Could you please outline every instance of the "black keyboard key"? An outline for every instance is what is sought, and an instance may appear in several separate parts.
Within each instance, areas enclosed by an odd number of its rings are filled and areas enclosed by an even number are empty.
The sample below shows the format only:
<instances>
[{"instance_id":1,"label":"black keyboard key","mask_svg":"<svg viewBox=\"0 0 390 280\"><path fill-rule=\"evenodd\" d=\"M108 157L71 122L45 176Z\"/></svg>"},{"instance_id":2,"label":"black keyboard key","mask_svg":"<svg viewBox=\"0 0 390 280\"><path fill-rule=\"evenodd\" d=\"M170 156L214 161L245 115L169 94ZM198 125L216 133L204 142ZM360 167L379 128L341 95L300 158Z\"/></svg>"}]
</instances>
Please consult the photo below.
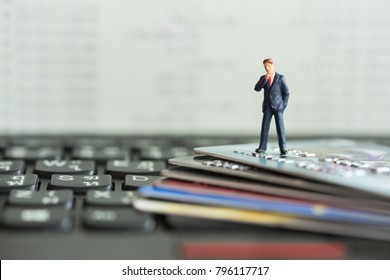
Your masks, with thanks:
<instances>
[{"instance_id":1,"label":"black keyboard key","mask_svg":"<svg viewBox=\"0 0 390 280\"><path fill-rule=\"evenodd\" d=\"M51 178L49 189L69 189L75 192L85 192L89 190L108 190L112 189L112 180L110 175L66 175L54 174Z\"/></svg>"},{"instance_id":2,"label":"black keyboard key","mask_svg":"<svg viewBox=\"0 0 390 280\"><path fill-rule=\"evenodd\" d=\"M20 189L27 190L34 190L37 188L38 182L38 176L34 174L28 174L26 175L0 175L0 193L5 192L9 192L12 190Z\"/></svg>"},{"instance_id":3,"label":"black keyboard key","mask_svg":"<svg viewBox=\"0 0 390 280\"><path fill-rule=\"evenodd\" d=\"M137 151L138 152L152 146L165 147L173 146L172 145L171 139L155 138L151 137L149 138L139 137L141 138L124 139L120 142L124 145L132 148L133 151Z\"/></svg>"},{"instance_id":4,"label":"black keyboard key","mask_svg":"<svg viewBox=\"0 0 390 280\"><path fill-rule=\"evenodd\" d=\"M62 149L55 147L35 147L33 148L25 146L12 146L14 147L7 148L5 152L5 158L8 159L19 159L29 161L41 160L45 159L50 160L60 160L62 157L62 153L63 153Z\"/></svg>"},{"instance_id":5,"label":"black keyboard key","mask_svg":"<svg viewBox=\"0 0 390 280\"><path fill-rule=\"evenodd\" d=\"M110 229L123 230L148 231L153 231L156 225L154 219L151 215L137 212L135 210L131 209L116 208L112 209L102 208L86 208L83 217L84 225L89 228L101 229L112 230Z\"/></svg>"},{"instance_id":6,"label":"black keyboard key","mask_svg":"<svg viewBox=\"0 0 390 280\"><path fill-rule=\"evenodd\" d=\"M124 190L134 190L139 188L140 187L153 184L156 181L162 178L161 176L151 176L131 175L126 175L125 178L125 183L123 187Z\"/></svg>"},{"instance_id":7,"label":"black keyboard key","mask_svg":"<svg viewBox=\"0 0 390 280\"><path fill-rule=\"evenodd\" d=\"M107 191L88 191L86 197L86 203L90 205L103 206L131 206L133 202L134 196L134 192L128 191L117 192Z\"/></svg>"},{"instance_id":8,"label":"black keyboard key","mask_svg":"<svg viewBox=\"0 0 390 280\"><path fill-rule=\"evenodd\" d=\"M191 150L191 149L184 147L170 147L150 146L152 147L147 147L142 149L140 152L140 158L143 160L161 160L165 161L171 158L173 158L185 156L193 154Z\"/></svg>"},{"instance_id":9,"label":"black keyboard key","mask_svg":"<svg viewBox=\"0 0 390 280\"><path fill-rule=\"evenodd\" d=\"M129 151L123 148L116 146L97 147L91 146L82 146L77 148L73 151L73 155L72 157L76 159L84 159L97 160L95 161L101 162L109 160L125 160L129 159Z\"/></svg>"},{"instance_id":10,"label":"black keyboard key","mask_svg":"<svg viewBox=\"0 0 390 280\"><path fill-rule=\"evenodd\" d=\"M3 216L3 224L5 227L25 229L56 229L67 230L71 228L72 222L69 216L69 212L63 208L27 208L9 207L4 210Z\"/></svg>"},{"instance_id":11,"label":"black keyboard key","mask_svg":"<svg viewBox=\"0 0 390 280\"><path fill-rule=\"evenodd\" d=\"M0 161L0 175L10 174L15 175L19 175L23 173L25 169L25 162L20 160L16 160L12 161L8 160L10 161Z\"/></svg>"},{"instance_id":12,"label":"black keyboard key","mask_svg":"<svg viewBox=\"0 0 390 280\"><path fill-rule=\"evenodd\" d=\"M106 172L116 177L124 177L129 174L144 175L160 175L161 170L165 169L166 165L164 161L122 161L117 160L113 161L108 161L106 168Z\"/></svg>"},{"instance_id":13,"label":"black keyboard key","mask_svg":"<svg viewBox=\"0 0 390 280\"><path fill-rule=\"evenodd\" d=\"M41 160L36 162L35 167L35 172L40 176L45 177L49 177L54 174L63 174L86 175L93 175L95 171L95 162L86 160L85 161L79 160L73 160L69 161L65 160L61 161L53 160L54 161L46 160Z\"/></svg>"},{"instance_id":14,"label":"black keyboard key","mask_svg":"<svg viewBox=\"0 0 390 280\"><path fill-rule=\"evenodd\" d=\"M13 206L34 207L62 207L68 209L72 207L73 201L73 194L71 190L46 191L42 192L25 190L15 190L11 191L8 199L8 203Z\"/></svg>"},{"instance_id":15,"label":"black keyboard key","mask_svg":"<svg viewBox=\"0 0 390 280\"><path fill-rule=\"evenodd\" d=\"M118 139L114 139L110 137L107 138L103 137L83 137L81 138L70 138L68 141L69 146L76 147L85 146L102 147L118 145Z\"/></svg>"}]
</instances>

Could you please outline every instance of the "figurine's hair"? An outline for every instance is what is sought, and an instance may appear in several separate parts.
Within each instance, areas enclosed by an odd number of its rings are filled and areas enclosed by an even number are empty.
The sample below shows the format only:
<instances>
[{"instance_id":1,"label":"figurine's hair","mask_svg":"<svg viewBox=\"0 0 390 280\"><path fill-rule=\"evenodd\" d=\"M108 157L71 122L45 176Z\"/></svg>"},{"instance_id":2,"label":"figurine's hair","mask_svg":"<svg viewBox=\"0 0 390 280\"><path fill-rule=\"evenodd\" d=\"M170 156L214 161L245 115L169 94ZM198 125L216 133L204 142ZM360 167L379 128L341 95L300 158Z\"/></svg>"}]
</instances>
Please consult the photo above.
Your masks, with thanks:
<instances>
[{"instance_id":1,"label":"figurine's hair","mask_svg":"<svg viewBox=\"0 0 390 280\"><path fill-rule=\"evenodd\" d=\"M273 64L273 60L271 58L267 58L263 60L263 64L267 63L272 64Z\"/></svg>"}]
</instances>

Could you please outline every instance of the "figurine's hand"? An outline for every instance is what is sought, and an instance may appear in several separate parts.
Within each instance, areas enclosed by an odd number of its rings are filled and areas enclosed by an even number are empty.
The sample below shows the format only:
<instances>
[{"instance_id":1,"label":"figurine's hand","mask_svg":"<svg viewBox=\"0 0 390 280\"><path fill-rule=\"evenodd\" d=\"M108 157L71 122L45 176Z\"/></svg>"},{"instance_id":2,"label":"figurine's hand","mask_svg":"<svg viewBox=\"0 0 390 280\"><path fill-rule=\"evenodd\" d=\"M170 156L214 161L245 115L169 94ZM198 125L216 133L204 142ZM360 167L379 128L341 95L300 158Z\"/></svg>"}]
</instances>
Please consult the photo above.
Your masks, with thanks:
<instances>
[{"instance_id":1,"label":"figurine's hand","mask_svg":"<svg viewBox=\"0 0 390 280\"><path fill-rule=\"evenodd\" d=\"M268 82L268 80L272 75L272 74L267 72L265 78L267 80Z\"/></svg>"}]
</instances>

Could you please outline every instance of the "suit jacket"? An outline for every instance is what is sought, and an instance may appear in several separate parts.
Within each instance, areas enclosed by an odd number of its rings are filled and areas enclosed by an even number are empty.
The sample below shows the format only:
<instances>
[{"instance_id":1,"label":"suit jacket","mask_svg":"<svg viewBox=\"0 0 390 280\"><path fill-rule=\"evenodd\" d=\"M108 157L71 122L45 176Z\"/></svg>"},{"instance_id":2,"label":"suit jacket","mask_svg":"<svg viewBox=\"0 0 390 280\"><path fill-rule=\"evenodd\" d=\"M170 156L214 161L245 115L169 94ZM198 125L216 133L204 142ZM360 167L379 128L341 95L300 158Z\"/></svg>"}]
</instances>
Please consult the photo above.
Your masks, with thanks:
<instances>
[{"instance_id":1,"label":"suit jacket","mask_svg":"<svg viewBox=\"0 0 390 280\"><path fill-rule=\"evenodd\" d=\"M254 90L259 91L264 88L264 98L262 108L263 113L267 108L271 108L275 111L284 111L287 106L289 97L289 90L285 80L284 76L278 73L275 73L274 79L270 88L266 79L265 81L265 75L261 76L259 81L256 84Z\"/></svg>"}]
</instances>

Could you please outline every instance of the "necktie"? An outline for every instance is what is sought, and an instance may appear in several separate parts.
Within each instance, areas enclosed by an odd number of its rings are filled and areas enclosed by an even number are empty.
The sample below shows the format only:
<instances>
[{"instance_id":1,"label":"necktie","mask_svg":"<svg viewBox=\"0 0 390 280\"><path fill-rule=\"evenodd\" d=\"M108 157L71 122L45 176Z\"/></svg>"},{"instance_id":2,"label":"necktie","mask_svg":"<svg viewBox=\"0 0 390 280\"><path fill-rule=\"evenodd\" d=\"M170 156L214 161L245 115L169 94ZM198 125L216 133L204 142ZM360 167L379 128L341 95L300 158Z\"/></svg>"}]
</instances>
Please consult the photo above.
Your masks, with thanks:
<instances>
[{"instance_id":1,"label":"necktie","mask_svg":"<svg viewBox=\"0 0 390 280\"><path fill-rule=\"evenodd\" d=\"M268 84L270 88L272 84L272 76L270 76L268 80Z\"/></svg>"}]
</instances>

